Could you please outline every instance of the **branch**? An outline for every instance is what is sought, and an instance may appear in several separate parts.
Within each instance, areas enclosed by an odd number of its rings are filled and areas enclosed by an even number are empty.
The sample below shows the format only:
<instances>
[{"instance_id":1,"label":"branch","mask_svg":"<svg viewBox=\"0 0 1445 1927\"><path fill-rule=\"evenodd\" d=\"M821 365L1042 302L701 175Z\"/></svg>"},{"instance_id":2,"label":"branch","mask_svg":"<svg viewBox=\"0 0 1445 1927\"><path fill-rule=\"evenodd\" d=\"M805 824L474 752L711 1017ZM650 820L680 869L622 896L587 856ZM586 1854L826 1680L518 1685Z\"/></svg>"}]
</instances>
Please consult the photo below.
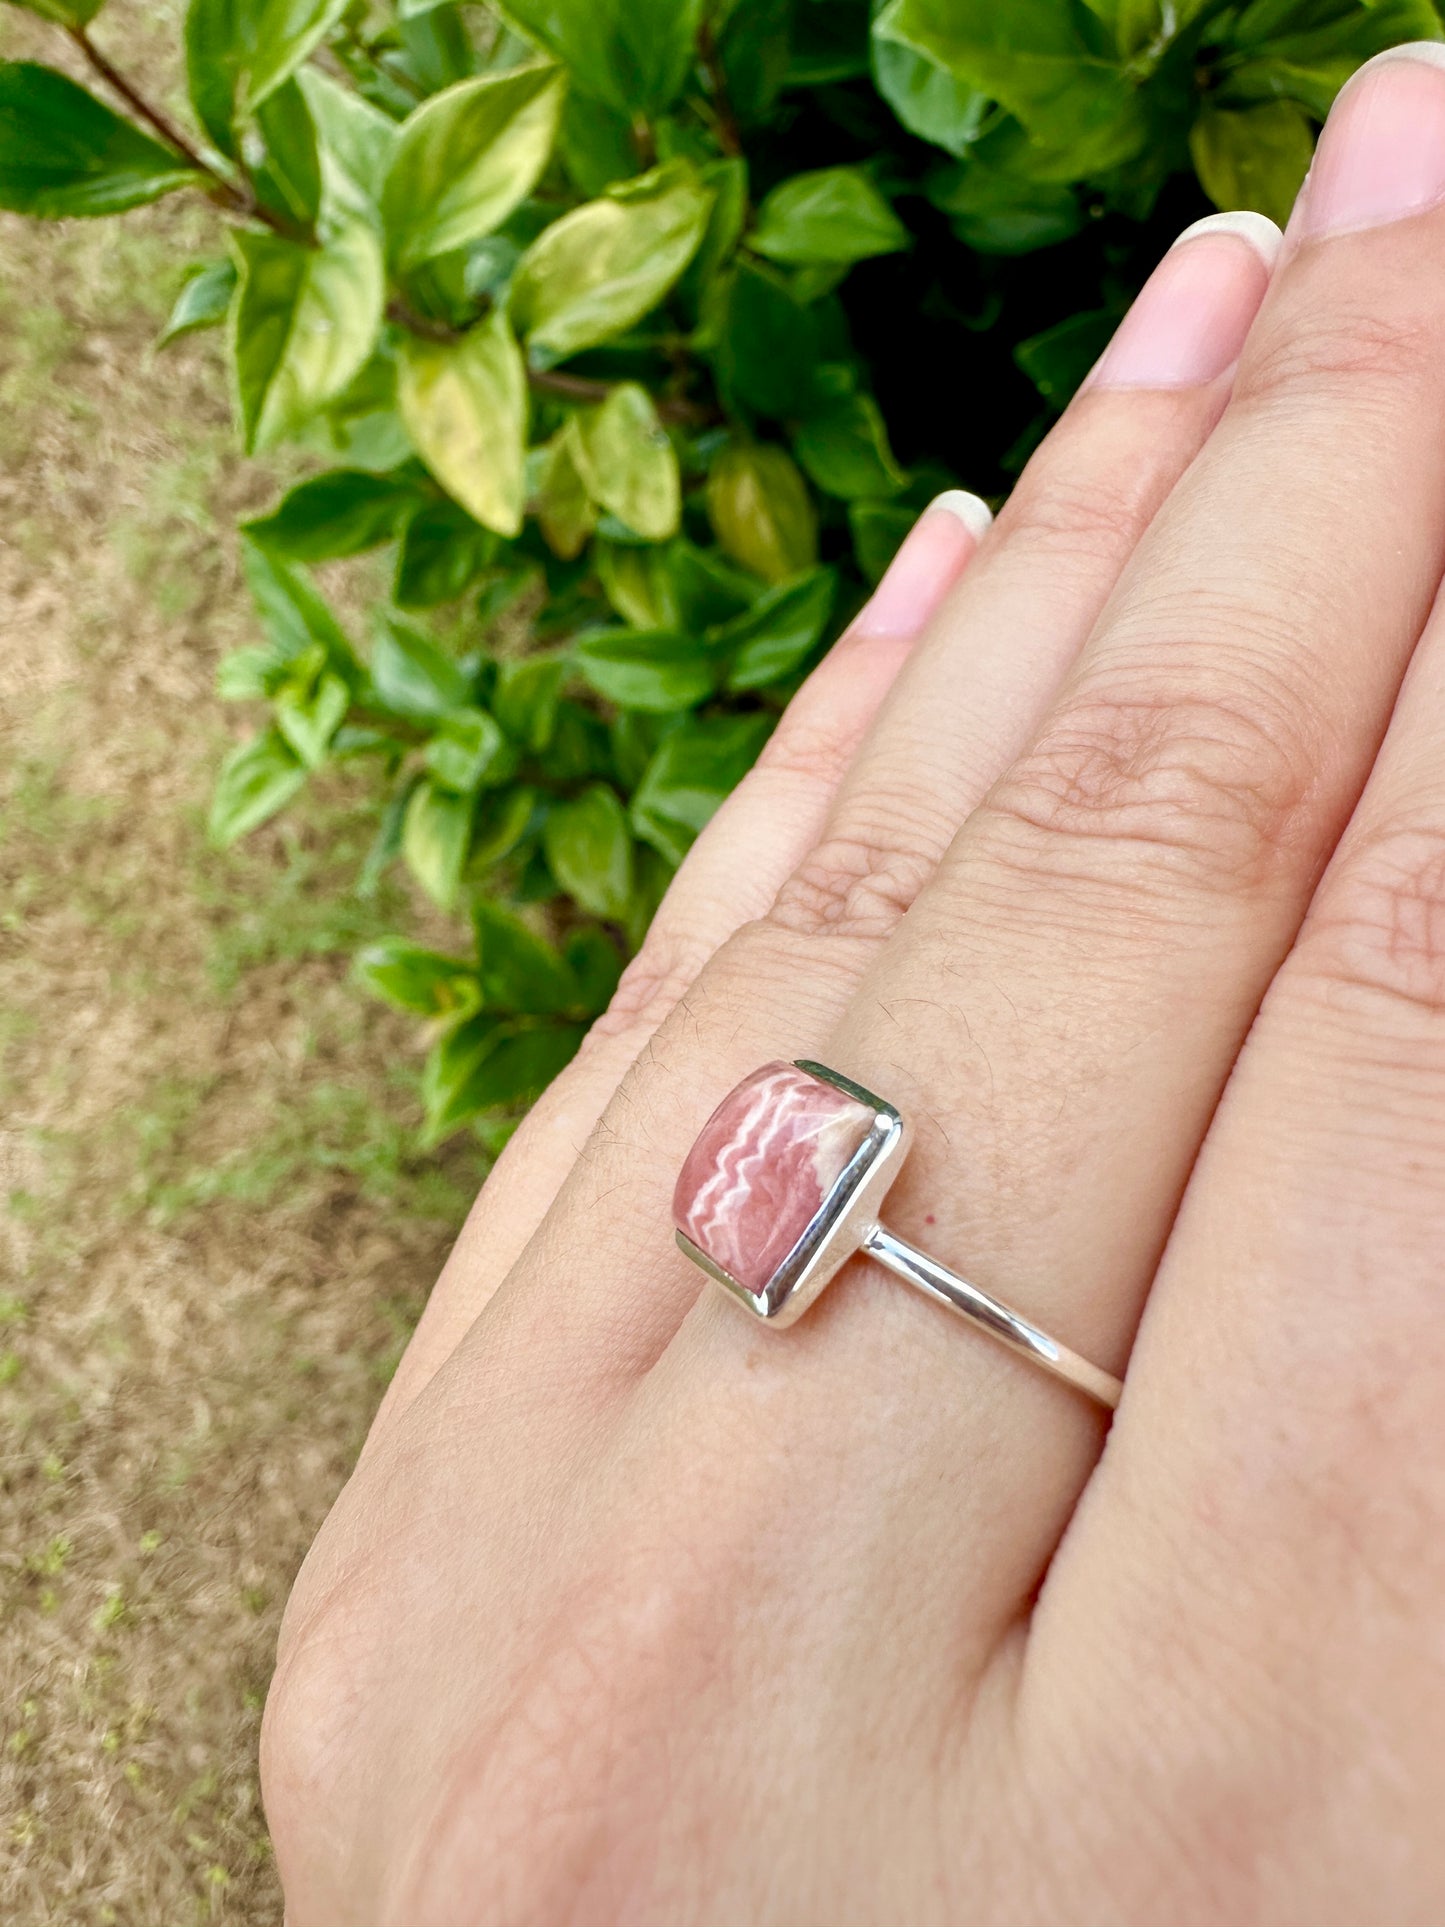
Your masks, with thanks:
<instances>
[{"instance_id":1,"label":"branch","mask_svg":"<svg viewBox=\"0 0 1445 1927\"><path fill-rule=\"evenodd\" d=\"M618 384L550 370L528 370L529 383L535 391L587 403L604 402ZM680 423L697 424L713 419L711 411L700 405L682 398L656 400L655 405L660 418Z\"/></svg>"},{"instance_id":2,"label":"branch","mask_svg":"<svg viewBox=\"0 0 1445 1927\"><path fill-rule=\"evenodd\" d=\"M725 154L735 157L742 155L743 147L740 128L729 94L711 17L705 17L699 26L697 44L699 62L703 69L714 104L717 137Z\"/></svg>"}]
</instances>

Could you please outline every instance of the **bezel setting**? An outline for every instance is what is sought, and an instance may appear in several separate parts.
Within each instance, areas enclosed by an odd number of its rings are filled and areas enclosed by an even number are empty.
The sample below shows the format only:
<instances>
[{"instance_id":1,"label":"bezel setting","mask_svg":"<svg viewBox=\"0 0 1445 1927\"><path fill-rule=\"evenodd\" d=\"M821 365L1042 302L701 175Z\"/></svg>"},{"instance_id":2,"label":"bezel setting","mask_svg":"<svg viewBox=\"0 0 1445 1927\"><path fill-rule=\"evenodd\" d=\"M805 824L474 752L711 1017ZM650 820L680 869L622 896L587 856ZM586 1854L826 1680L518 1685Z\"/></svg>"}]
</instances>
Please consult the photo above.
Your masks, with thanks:
<instances>
[{"instance_id":1,"label":"bezel setting","mask_svg":"<svg viewBox=\"0 0 1445 1927\"><path fill-rule=\"evenodd\" d=\"M813 1060L793 1060L794 1068L871 1109L875 1114L870 1128L816 1210L803 1233L760 1292L753 1291L728 1273L679 1228L674 1233L679 1249L761 1321L781 1330L797 1320L876 1227L882 1201L897 1175L909 1144L909 1128L900 1113L882 1098Z\"/></svg>"}]
</instances>

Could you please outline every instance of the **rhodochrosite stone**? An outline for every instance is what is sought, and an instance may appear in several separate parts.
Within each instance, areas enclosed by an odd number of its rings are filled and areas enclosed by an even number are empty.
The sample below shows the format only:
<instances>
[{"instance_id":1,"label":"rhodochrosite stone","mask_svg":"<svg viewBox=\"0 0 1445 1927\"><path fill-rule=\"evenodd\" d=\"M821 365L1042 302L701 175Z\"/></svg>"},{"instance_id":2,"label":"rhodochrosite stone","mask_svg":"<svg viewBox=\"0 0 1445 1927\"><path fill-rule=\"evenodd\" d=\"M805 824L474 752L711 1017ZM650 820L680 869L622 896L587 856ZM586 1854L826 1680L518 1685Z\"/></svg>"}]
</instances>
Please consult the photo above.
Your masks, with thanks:
<instances>
[{"instance_id":1,"label":"rhodochrosite stone","mask_svg":"<svg viewBox=\"0 0 1445 1927\"><path fill-rule=\"evenodd\" d=\"M712 1114L685 1162L674 1192L674 1214L677 1227L731 1277L754 1293L760 1293L803 1234L816 1211L872 1126L874 1110L790 1064L774 1061L740 1083Z\"/></svg>"}]
</instances>

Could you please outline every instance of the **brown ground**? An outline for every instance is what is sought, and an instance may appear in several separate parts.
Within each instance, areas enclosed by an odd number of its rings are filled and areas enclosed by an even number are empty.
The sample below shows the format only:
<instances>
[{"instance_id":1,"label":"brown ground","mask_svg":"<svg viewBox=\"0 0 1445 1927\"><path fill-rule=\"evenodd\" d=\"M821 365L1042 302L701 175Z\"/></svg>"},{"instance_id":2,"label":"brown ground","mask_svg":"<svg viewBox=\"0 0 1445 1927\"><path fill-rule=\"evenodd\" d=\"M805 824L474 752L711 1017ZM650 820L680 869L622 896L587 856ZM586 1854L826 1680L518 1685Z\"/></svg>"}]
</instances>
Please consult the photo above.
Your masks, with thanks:
<instances>
[{"instance_id":1,"label":"brown ground","mask_svg":"<svg viewBox=\"0 0 1445 1927\"><path fill-rule=\"evenodd\" d=\"M429 1160L414 1154L416 1045L410 1029L347 986L345 952L361 935L407 921L397 900L361 904L347 889L372 828L355 792L336 787L226 856L206 847L201 814L227 730L243 727L211 694L215 662L251 632L231 524L273 498L272 479L234 456L221 367L210 338L150 353L190 241L211 231L205 208L171 204L117 221L39 228L0 214L0 1916L10 1927L279 1922L280 1909L253 1768L257 1729L280 1611L294 1570L345 1471L481 1168L469 1141ZM0 52L34 51L41 29L5 27Z\"/></svg>"}]
</instances>

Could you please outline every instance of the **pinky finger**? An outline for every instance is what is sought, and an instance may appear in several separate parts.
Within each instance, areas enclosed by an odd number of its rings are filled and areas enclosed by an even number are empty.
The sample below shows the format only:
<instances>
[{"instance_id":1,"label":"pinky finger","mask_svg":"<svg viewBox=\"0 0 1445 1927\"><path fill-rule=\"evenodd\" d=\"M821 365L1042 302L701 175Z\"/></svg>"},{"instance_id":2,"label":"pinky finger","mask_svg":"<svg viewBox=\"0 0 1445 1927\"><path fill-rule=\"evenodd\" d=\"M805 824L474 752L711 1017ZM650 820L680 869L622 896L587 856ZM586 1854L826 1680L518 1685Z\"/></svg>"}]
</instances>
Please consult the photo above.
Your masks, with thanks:
<instances>
[{"instance_id":1,"label":"pinky finger","mask_svg":"<svg viewBox=\"0 0 1445 1927\"><path fill-rule=\"evenodd\" d=\"M657 912L642 949L625 973L611 1007L590 1033L577 1058L543 1094L503 1153L473 1207L378 1413L377 1431L401 1414L459 1342L527 1245L626 1071L717 949L743 924L766 913L781 886L819 839L839 784L913 644L961 575L992 517L979 497L952 490L932 503L914 526L867 605L795 696L754 767L697 839Z\"/></svg>"}]
</instances>

